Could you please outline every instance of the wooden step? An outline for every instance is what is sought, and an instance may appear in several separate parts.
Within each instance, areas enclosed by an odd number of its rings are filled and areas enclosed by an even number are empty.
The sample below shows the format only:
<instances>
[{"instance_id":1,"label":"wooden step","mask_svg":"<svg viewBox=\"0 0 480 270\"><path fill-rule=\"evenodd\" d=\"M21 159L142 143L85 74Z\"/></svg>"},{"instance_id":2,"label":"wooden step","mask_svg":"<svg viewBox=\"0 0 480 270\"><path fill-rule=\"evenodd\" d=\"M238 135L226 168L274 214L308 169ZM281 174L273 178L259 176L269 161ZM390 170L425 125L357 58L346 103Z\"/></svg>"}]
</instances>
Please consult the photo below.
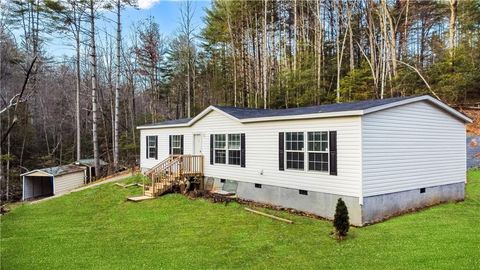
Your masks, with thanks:
<instances>
[{"instance_id":1,"label":"wooden step","mask_svg":"<svg viewBox=\"0 0 480 270\"><path fill-rule=\"evenodd\" d=\"M153 199L153 197L147 196L135 196L133 197L128 197L127 200L135 202L139 202L145 200Z\"/></svg>"}]
</instances>

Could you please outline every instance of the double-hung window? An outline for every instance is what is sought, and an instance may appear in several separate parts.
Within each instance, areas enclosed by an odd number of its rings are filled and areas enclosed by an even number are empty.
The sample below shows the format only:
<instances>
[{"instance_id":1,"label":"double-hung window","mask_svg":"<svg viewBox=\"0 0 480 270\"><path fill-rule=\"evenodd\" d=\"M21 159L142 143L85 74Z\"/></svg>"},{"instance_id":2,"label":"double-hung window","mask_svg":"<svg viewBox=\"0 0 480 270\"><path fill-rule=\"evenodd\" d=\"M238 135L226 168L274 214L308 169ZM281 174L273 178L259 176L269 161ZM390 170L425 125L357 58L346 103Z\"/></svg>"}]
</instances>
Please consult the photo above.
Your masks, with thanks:
<instances>
[{"instance_id":1,"label":"double-hung window","mask_svg":"<svg viewBox=\"0 0 480 270\"><path fill-rule=\"evenodd\" d=\"M215 141L214 142L214 149L215 159L215 163L224 164L226 163L226 135L224 134L215 134L214 137Z\"/></svg>"},{"instance_id":2,"label":"double-hung window","mask_svg":"<svg viewBox=\"0 0 480 270\"><path fill-rule=\"evenodd\" d=\"M228 164L233 165L240 165L241 163L241 135L239 134L228 134Z\"/></svg>"},{"instance_id":3,"label":"double-hung window","mask_svg":"<svg viewBox=\"0 0 480 270\"><path fill-rule=\"evenodd\" d=\"M173 155L181 155L183 151L182 150L182 135L172 135L171 138L171 151Z\"/></svg>"},{"instance_id":4,"label":"double-hung window","mask_svg":"<svg viewBox=\"0 0 480 270\"><path fill-rule=\"evenodd\" d=\"M329 133L326 131L314 131L310 132L285 132L285 150L286 156L285 163L286 169L316 171L329 172ZM304 166L306 162L308 166Z\"/></svg>"},{"instance_id":5,"label":"double-hung window","mask_svg":"<svg viewBox=\"0 0 480 270\"><path fill-rule=\"evenodd\" d=\"M147 157L150 158L157 158L157 136L147 136Z\"/></svg>"},{"instance_id":6,"label":"double-hung window","mask_svg":"<svg viewBox=\"0 0 480 270\"><path fill-rule=\"evenodd\" d=\"M216 164L241 165L241 134L215 134L213 143L214 147L214 160Z\"/></svg>"},{"instance_id":7,"label":"double-hung window","mask_svg":"<svg viewBox=\"0 0 480 270\"><path fill-rule=\"evenodd\" d=\"M322 131L324 132L308 132L308 150L307 148L308 154L308 170L313 171L321 171L328 172L328 161L329 156L328 149L328 132Z\"/></svg>"},{"instance_id":8,"label":"double-hung window","mask_svg":"<svg viewBox=\"0 0 480 270\"><path fill-rule=\"evenodd\" d=\"M287 132L285 141L286 145L286 168L289 169L304 170L304 132Z\"/></svg>"}]
</instances>

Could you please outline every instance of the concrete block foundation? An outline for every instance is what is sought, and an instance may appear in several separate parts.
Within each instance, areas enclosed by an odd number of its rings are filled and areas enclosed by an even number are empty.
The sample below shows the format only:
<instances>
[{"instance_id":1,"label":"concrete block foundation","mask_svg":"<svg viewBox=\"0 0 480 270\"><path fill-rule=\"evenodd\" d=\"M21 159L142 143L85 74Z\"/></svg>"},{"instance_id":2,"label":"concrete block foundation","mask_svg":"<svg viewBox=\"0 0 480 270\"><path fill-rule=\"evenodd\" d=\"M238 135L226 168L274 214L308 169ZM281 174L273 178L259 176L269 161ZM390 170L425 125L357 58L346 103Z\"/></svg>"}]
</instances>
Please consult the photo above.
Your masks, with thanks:
<instances>
[{"instance_id":1,"label":"concrete block foundation","mask_svg":"<svg viewBox=\"0 0 480 270\"><path fill-rule=\"evenodd\" d=\"M292 208L301 211L311 213L332 220L334 216L336 205L338 198L342 198L345 202L349 211L350 223L356 226L361 226L381 221L400 214L421 208L445 202L464 200L465 183L458 183L399 192L367 197L363 198L363 205L361 205L358 197L347 196L334 194L310 191L301 191L296 189L260 184L208 177L206 177L206 189L223 190L231 192L236 192L237 196L242 199L288 208Z\"/></svg>"},{"instance_id":2,"label":"concrete block foundation","mask_svg":"<svg viewBox=\"0 0 480 270\"><path fill-rule=\"evenodd\" d=\"M409 212L415 209L423 208L441 203L453 201L460 201L464 199L465 191L465 183L461 182L462 183L457 183L411 190L368 197L364 197L362 209L363 223L364 224L374 223L402 213Z\"/></svg>"}]
</instances>

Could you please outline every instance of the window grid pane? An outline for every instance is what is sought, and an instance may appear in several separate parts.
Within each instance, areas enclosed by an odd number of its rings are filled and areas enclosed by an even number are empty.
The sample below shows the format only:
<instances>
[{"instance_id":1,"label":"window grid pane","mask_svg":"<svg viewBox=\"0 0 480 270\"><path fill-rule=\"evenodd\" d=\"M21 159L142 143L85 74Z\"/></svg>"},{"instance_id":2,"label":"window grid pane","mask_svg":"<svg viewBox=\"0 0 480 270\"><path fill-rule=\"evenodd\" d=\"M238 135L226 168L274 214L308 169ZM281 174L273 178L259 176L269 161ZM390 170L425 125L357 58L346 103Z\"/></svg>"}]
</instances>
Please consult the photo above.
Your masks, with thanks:
<instances>
[{"instance_id":1,"label":"window grid pane","mask_svg":"<svg viewBox=\"0 0 480 270\"><path fill-rule=\"evenodd\" d=\"M215 163L225 164L226 162L226 150L215 150Z\"/></svg>"},{"instance_id":2,"label":"window grid pane","mask_svg":"<svg viewBox=\"0 0 480 270\"><path fill-rule=\"evenodd\" d=\"M240 134L229 134L228 137L228 149L233 149L235 150L240 149Z\"/></svg>"},{"instance_id":3,"label":"window grid pane","mask_svg":"<svg viewBox=\"0 0 480 270\"><path fill-rule=\"evenodd\" d=\"M307 148L308 154L308 170L317 171L321 171L328 172L328 161L329 163L328 156L328 132L308 132L308 150Z\"/></svg>"},{"instance_id":4,"label":"window grid pane","mask_svg":"<svg viewBox=\"0 0 480 270\"><path fill-rule=\"evenodd\" d=\"M311 152L327 152L328 150L328 133L326 132L308 132L308 151Z\"/></svg>"},{"instance_id":5,"label":"window grid pane","mask_svg":"<svg viewBox=\"0 0 480 270\"><path fill-rule=\"evenodd\" d=\"M304 136L303 132L286 132L286 168L289 169L304 170Z\"/></svg>"},{"instance_id":6,"label":"window grid pane","mask_svg":"<svg viewBox=\"0 0 480 270\"><path fill-rule=\"evenodd\" d=\"M155 158L156 156L156 136L147 136L148 144L148 150L147 148L148 154L148 158Z\"/></svg>"},{"instance_id":7,"label":"window grid pane","mask_svg":"<svg viewBox=\"0 0 480 270\"><path fill-rule=\"evenodd\" d=\"M225 134L216 134L215 137L215 148L224 149L226 146L226 138Z\"/></svg>"},{"instance_id":8,"label":"window grid pane","mask_svg":"<svg viewBox=\"0 0 480 270\"><path fill-rule=\"evenodd\" d=\"M328 154L326 153L309 153L309 164L308 168L309 170L320 171L328 171Z\"/></svg>"},{"instance_id":9,"label":"window grid pane","mask_svg":"<svg viewBox=\"0 0 480 270\"><path fill-rule=\"evenodd\" d=\"M228 164L233 165L240 165L241 158L240 157L240 150L229 150L228 153Z\"/></svg>"},{"instance_id":10,"label":"window grid pane","mask_svg":"<svg viewBox=\"0 0 480 270\"><path fill-rule=\"evenodd\" d=\"M182 135L172 135L171 139L172 149L172 154L175 155L181 155L182 153L181 136Z\"/></svg>"}]
</instances>

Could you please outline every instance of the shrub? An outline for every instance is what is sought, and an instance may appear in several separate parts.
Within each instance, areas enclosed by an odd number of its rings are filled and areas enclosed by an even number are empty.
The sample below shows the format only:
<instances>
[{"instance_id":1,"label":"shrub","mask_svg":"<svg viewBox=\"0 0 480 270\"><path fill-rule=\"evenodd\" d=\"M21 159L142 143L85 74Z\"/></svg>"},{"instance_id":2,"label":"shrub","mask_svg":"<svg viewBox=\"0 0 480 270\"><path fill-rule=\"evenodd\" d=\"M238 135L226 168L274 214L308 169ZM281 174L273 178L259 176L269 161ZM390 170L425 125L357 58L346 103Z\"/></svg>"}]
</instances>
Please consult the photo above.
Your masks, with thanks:
<instances>
[{"instance_id":1,"label":"shrub","mask_svg":"<svg viewBox=\"0 0 480 270\"><path fill-rule=\"evenodd\" d=\"M344 201L340 198L339 197L336 207L333 224L336 230L337 238L342 239L347 235L349 228L349 221L348 210L346 205Z\"/></svg>"}]
</instances>

